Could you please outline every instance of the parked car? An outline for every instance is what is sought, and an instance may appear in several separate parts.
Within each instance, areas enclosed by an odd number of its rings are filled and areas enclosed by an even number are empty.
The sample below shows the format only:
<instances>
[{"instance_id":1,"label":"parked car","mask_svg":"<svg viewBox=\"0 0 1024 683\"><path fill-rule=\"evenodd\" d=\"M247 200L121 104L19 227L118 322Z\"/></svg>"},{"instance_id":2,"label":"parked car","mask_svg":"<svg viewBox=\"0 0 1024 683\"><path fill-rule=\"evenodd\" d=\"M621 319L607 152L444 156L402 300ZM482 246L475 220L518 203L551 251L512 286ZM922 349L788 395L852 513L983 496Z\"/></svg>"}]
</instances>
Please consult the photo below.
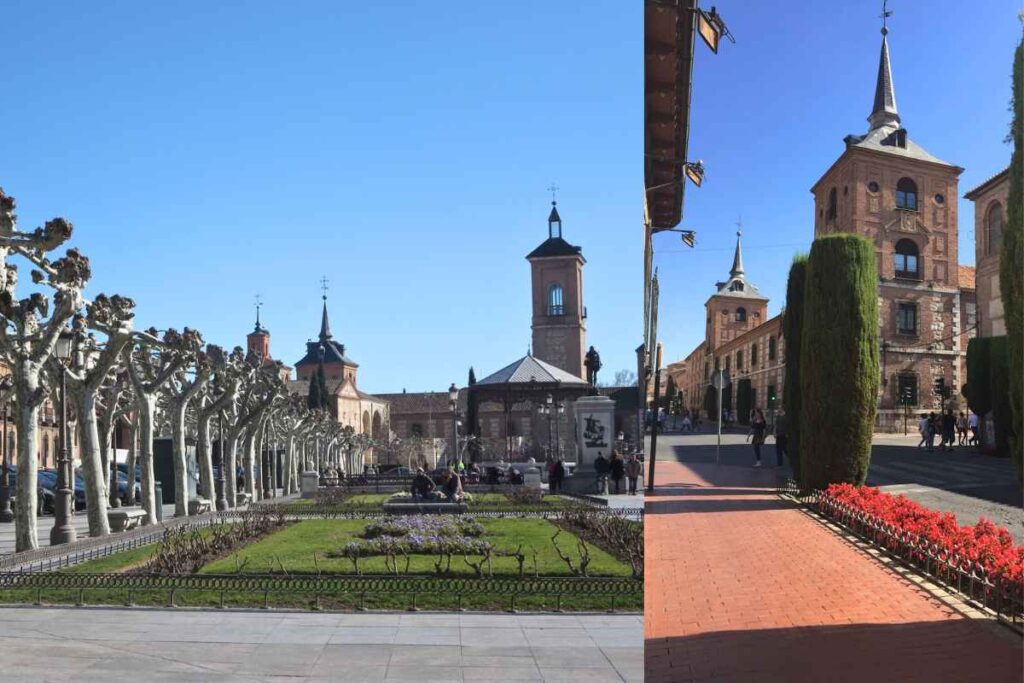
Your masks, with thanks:
<instances>
[{"instance_id":1,"label":"parked car","mask_svg":"<svg viewBox=\"0 0 1024 683\"><path fill-rule=\"evenodd\" d=\"M38 469L37 476L38 487L37 492L37 515L52 514L55 508L56 470L44 469ZM9 466L9 472L10 494L12 506L16 499L17 466Z\"/></svg>"}]
</instances>

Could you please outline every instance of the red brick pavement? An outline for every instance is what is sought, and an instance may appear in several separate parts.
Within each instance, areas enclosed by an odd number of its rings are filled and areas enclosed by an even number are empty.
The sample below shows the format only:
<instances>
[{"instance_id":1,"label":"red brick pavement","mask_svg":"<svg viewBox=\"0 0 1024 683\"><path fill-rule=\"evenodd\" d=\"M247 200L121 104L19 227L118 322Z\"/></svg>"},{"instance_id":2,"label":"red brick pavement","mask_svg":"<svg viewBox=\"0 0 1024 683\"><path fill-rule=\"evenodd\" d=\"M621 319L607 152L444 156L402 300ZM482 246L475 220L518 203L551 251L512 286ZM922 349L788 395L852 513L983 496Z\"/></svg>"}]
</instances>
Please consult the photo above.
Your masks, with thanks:
<instances>
[{"instance_id":1,"label":"red brick pavement","mask_svg":"<svg viewBox=\"0 0 1024 683\"><path fill-rule=\"evenodd\" d=\"M657 495L646 499L645 679L648 683L702 681L1022 681L1022 643L1007 629L987 621L967 619L919 589L773 493L774 472L749 468L659 462Z\"/></svg>"}]
</instances>

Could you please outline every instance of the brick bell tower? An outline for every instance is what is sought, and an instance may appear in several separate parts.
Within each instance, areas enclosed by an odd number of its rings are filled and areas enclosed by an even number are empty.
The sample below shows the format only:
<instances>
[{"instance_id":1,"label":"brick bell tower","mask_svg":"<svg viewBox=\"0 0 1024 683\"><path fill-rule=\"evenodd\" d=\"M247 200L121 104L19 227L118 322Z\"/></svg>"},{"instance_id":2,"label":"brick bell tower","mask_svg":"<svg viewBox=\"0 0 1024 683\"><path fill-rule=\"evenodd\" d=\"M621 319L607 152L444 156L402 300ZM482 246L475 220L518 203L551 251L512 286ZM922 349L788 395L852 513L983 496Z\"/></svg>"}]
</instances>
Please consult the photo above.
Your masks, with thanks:
<instances>
[{"instance_id":1,"label":"brick bell tower","mask_svg":"<svg viewBox=\"0 0 1024 683\"><path fill-rule=\"evenodd\" d=\"M585 261L580 247L569 244L562 236L562 223L554 199L548 221L549 237L526 257L531 265L532 291L532 354L537 358L585 379L584 361L586 336L586 310L583 304L583 284L582 271Z\"/></svg>"}]
</instances>

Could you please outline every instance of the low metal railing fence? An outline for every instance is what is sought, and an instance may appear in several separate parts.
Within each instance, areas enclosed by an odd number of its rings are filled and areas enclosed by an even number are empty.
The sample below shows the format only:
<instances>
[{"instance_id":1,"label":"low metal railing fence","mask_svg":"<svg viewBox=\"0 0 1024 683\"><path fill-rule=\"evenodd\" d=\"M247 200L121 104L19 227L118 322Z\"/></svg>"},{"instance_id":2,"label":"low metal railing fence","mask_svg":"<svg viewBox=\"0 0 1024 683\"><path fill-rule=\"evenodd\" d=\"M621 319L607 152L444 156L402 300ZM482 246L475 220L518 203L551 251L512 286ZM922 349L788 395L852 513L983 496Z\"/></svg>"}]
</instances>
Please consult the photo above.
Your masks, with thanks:
<instances>
[{"instance_id":1,"label":"low metal railing fence","mask_svg":"<svg viewBox=\"0 0 1024 683\"><path fill-rule=\"evenodd\" d=\"M42 604L44 590L65 592L52 599L84 606L99 591L123 593L123 605L132 606L141 595L166 597L166 606L178 606L178 596L202 594L216 606L239 603L239 596L246 596L242 603L253 604L252 597L266 608L275 600L300 598L314 609L320 609L325 600L349 604L358 609L366 609L367 599L390 599L390 605L419 610L423 596L448 598L460 610L475 598L486 598L492 602L507 603L507 610L517 611L517 599L540 597L554 601L554 611L561 611L565 599L587 599L589 604L607 600L608 611L613 612L628 604L633 612L643 596L643 580L621 577L522 577L464 578L425 576L367 575L199 574L166 576L153 574L107 573L0 573L0 591L24 591L36 604Z\"/></svg>"},{"instance_id":2,"label":"low metal railing fence","mask_svg":"<svg viewBox=\"0 0 1024 683\"><path fill-rule=\"evenodd\" d=\"M789 480L779 491L841 526L856 536L880 549L906 566L956 592L969 603L992 612L998 620L1019 632L1024 633L1024 585L990 574L981 564L957 554L919 535L897 527L877 516L841 502L821 490L801 490L795 482Z\"/></svg>"}]
</instances>

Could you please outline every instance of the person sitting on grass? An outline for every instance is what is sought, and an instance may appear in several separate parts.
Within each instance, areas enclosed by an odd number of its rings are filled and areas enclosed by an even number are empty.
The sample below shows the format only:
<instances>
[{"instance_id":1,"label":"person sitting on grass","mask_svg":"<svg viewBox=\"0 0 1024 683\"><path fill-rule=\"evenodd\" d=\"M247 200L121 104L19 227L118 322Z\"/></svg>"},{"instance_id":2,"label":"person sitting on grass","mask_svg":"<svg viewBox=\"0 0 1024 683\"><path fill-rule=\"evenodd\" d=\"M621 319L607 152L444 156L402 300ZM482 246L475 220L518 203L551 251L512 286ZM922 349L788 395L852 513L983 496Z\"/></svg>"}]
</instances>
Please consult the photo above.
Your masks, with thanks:
<instances>
[{"instance_id":1,"label":"person sitting on grass","mask_svg":"<svg viewBox=\"0 0 1024 683\"><path fill-rule=\"evenodd\" d=\"M412 496L414 501L432 501L434 498L434 492L436 487L433 481L424 471L422 467L418 468L415 476L412 482L411 489Z\"/></svg>"},{"instance_id":2,"label":"person sitting on grass","mask_svg":"<svg viewBox=\"0 0 1024 683\"><path fill-rule=\"evenodd\" d=\"M447 498L449 502L458 503L462 501L464 494L460 477L453 469L449 469L445 473L441 491L443 495Z\"/></svg>"}]
</instances>

